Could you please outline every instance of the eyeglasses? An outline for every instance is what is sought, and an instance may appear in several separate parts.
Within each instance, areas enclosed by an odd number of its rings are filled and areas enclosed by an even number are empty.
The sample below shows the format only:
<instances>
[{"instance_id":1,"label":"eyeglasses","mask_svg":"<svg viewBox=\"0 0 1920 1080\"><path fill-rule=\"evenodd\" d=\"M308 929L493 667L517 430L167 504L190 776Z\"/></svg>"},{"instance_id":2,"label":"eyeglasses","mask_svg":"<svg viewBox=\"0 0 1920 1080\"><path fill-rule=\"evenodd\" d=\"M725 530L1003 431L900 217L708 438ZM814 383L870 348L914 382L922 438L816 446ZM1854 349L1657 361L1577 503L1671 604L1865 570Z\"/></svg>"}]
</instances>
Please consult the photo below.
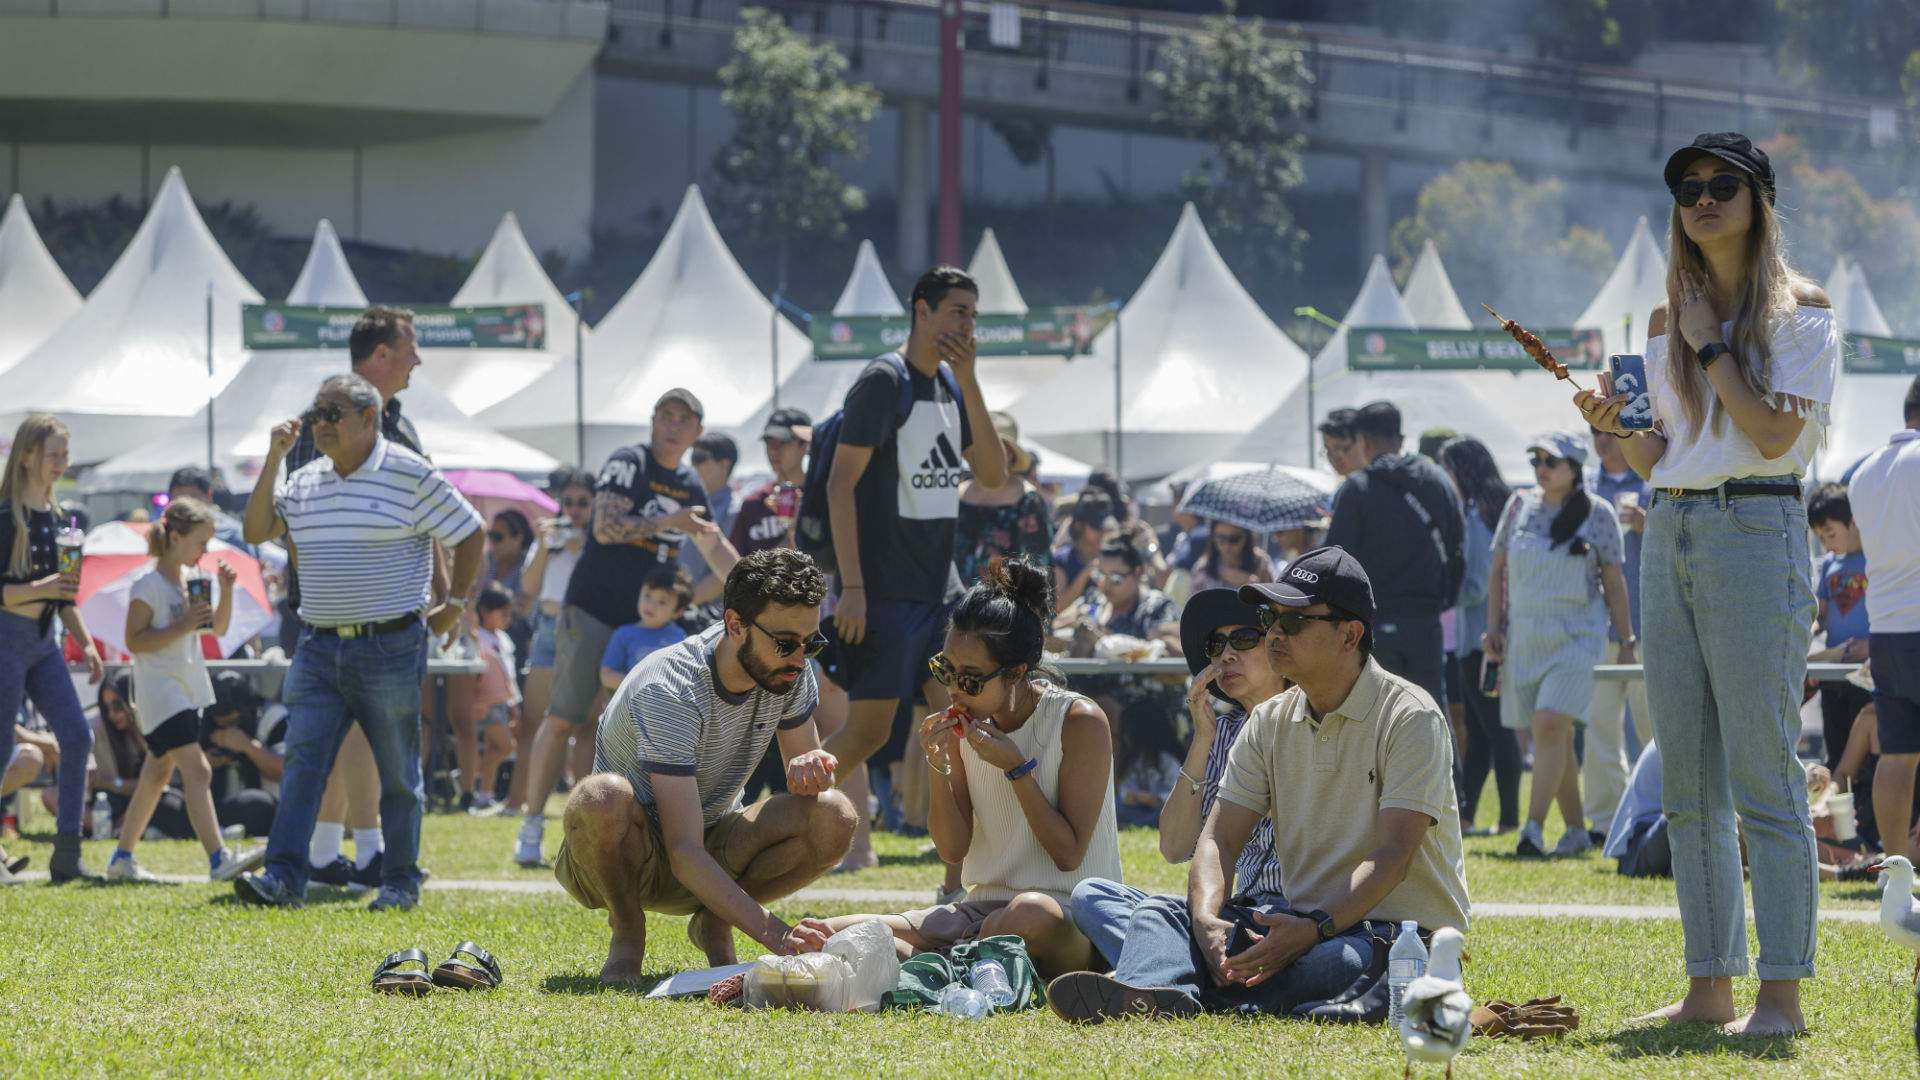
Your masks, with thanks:
<instances>
[{"instance_id":1,"label":"eyeglasses","mask_svg":"<svg viewBox=\"0 0 1920 1080\"><path fill-rule=\"evenodd\" d=\"M565 499L561 500L561 505L568 509L590 509L592 506L592 498L581 498L579 499Z\"/></svg>"},{"instance_id":2,"label":"eyeglasses","mask_svg":"<svg viewBox=\"0 0 1920 1080\"><path fill-rule=\"evenodd\" d=\"M1531 466L1536 469L1550 468L1562 459L1548 454L1534 454L1530 456Z\"/></svg>"},{"instance_id":3,"label":"eyeglasses","mask_svg":"<svg viewBox=\"0 0 1920 1080\"><path fill-rule=\"evenodd\" d=\"M1344 614L1310 615L1294 611L1280 611L1270 607L1263 607L1259 610L1258 622L1262 632L1269 632L1277 627L1285 636L1293 636L1302 632L1310 621L1334 623L1349 621L1352 617Z\"/></svg>"},{"instance_id":4,"label":"eyeglasses","mask_svg":"<svg viewBox=\"0 0 1920 1080\"><path fill-rule=\"evenodd\" d=\"M1120 585L1129 580L1134 576L1132 572L1125 573L1098 573L1094 575L1095 584L1104 583L1112 585Z\"/></svg>"},{"instance_id":5,"label":"eyeglasses","mask_svg":"<svg viewBox=\"0 0 1920 1080\"><path fill-rule=\"evenodd\" d=\"M1208 635L1205 645L1205 654L1210 659L1218 659L1229 645L1239 652L1247 652L1259 647L1265 637L1265 630L1254 627L1242 627L1231 631L1217 630Z\"/></svg>"},{"instance_id":6,"label":"eyeglasses","mask_svg":"<svg viewBox=\"0 0 1920 1080\"><path fill-rule=\"evenodd\" d=\"M1673 186L1672 193L1677 205L1686 208L1695 207L1703 193L1709 195L1717 203L1728 201L1733 198L1741 186L1750 182L1747 178L1729 173L1721 173L1707 180L1686 179Z\"/></svg>"},{"instance_id":7,"label":"eyeglasses","mask_svg":"<svg viewBox=\"0 0 1920 1080\"><path fill-rule=\"evenodd\" d=\"M987 684L1018 665L1003 665L984 675L976 675L957 671L944 654L938 654L928 661L930 673L943 686L957 687L961 692L971 696L978 696Z\"/></svg>"},{"instance_id":8,"label":"eyeglasses","mask_svg":"<svg viewBox=\"0 0 1920 1080\"><path fill-rule=\"evenodd\" d=\"M804 655L808 658L816 657L828 645L828 639L816 631L810 638L802 639L787 635L777 634L758 624L757 620L749 620L749 625L767 635L771 640L777 655L783 657L791 656L796 650L804 650Z\"/></svg>"},{"instance_id":9,"label":"eyeglasses","mask_svg":"<svg viewBox=\"0 0 1920 1080\"><path fill-rule=\"evenodd\" d=\"M334 403L329 403L324 405L317 404L302 413L300 418L304 424L310 426L321 421L336 425L345 416L350 415L357 410Z\"/></svg>"}]
</instances>

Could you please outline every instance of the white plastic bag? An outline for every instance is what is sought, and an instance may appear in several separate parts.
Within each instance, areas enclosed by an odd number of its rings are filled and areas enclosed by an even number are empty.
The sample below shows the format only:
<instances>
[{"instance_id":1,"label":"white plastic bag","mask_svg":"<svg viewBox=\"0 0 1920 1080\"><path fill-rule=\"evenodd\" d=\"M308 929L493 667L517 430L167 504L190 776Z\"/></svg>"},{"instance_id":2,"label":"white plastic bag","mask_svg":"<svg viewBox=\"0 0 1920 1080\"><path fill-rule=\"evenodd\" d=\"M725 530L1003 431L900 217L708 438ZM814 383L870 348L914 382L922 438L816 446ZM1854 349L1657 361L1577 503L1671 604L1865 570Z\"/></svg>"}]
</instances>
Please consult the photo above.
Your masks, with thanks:
<instances>
[{"instance_id":1,"label":"white plastic bag","mask_svg":"<svg viewBox=\"0 0 1920 1080\"><path fill-rule=\"evenodd\" d=\"M1094 659L1134 663L1159 659L1166 655L1166 642L1157 639L1150 641L1128 635L1110 634L1098 640L1094 648Z\"/></svg>"},{"instance_id":2,"label":"white plastic bag","mask_svg":"<svg viewBox=\"0 0 1920 1080\"><path fill-rule=\"evenodd\" d=\"M852 973L849 995L849 1008L873 1012L879 1008L882 996L893 989L898 981L900 962L891 930L883 920L876 918L862 921L835 934L824 944L823 953L841 958L850 966Z\"/></svg>"},{"instance_id":3,"label":"white plastic bag","mask_svg":"<svg viewBox=\"0 0 1920 1080\"><path fill-rule=\"evenodd\" d=\"M756 959L745 980L744 999L747 1008L794 1008L825 1012L851 1012L850 994L855 970L841 957L822 952L785 956L762 955Z\"/></svg>"}]
</instances>

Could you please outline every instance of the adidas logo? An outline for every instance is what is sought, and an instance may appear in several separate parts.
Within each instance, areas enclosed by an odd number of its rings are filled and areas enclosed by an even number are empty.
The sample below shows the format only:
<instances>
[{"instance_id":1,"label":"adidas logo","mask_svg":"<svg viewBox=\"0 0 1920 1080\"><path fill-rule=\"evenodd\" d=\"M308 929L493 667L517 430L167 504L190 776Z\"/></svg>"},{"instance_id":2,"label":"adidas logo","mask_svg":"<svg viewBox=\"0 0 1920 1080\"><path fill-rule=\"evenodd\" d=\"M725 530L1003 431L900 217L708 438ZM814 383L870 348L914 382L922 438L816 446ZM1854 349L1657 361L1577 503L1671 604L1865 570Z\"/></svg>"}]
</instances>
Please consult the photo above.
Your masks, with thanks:
<instances>
[{"instance_id":1,"label":"adidas logo","mask_svg":"<svg viewBox=\"0 0 1920 1080\"><path fill-rule=\"evenodd\" d=\"M912 487L923 489L952 488L958 487L965 477L965 466L961 457L955 450L946 433L942 432L937 435L934 447L910 480Z\"/></svg>"}]
</instances>

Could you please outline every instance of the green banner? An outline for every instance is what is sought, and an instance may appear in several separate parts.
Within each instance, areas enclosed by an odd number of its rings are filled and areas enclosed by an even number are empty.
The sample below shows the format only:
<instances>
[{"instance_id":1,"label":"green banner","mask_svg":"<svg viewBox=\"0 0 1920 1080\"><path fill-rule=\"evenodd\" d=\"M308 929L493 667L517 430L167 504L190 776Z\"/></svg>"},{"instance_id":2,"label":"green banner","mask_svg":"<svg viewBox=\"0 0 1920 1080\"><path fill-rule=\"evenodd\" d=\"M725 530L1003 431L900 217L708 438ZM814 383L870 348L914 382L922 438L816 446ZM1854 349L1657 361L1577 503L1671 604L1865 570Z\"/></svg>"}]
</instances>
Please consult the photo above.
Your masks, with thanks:
<instances>
[{"instance_id":1,"label":"green banner","mask_svg":"<svg viewBox=\"0 0 1920 1080\"><path fill-rule=\"evenodd\" d=\"M1358 371L1387 370L1527 370L1536 365L1521 345L1501 329L1411 331L1402 329L1353 327L1348 330L1348 368ZM1606 356L1601 333L1594 329L1576 330L1556 329L1535 332L1560 361L1571 369L1596 369L1604 365Z\"/></svg>"},{"instance_id":2,"label":"green banner","mask_svg":"<svg viewBox=\"0 0 1920 1080\"><path fill-rule=\"evenodd\" d=\"M1920 340L1891 338L1848 333L1843 357L1844 370L1850 373L1871 374L1920 374Z\"/></svg>"},{"instance_id":3,"label":"green banner","mask_svg":"<svg viewBox=\"0 0 1920 1080\"><path fill-rule=\"evenodd\" d=\"M978 356L1073 355L1086 352L1092 340L1115 317L1112 305L1096 307L1035 308L1026 315L982 315L977 318L975 332ZM815 316L811 325L811 336L817 360L867 360L904 346L911 326L907 316Z\"/></svg>"},{"instance_id":4,"label":"green banner","mask_svg":"<svg viewBox=\"0 0 1920 1080\"><path fill-rule=\"evenodd\" d=\"M545 343L544 304L472 307L419 306L412 308L417 344L423 348L471 348L540 349ZM242 306L243 344L249 350L306 350L347 348L352 326L364 309L270 304Z\"/></svg>"}]
</instances>

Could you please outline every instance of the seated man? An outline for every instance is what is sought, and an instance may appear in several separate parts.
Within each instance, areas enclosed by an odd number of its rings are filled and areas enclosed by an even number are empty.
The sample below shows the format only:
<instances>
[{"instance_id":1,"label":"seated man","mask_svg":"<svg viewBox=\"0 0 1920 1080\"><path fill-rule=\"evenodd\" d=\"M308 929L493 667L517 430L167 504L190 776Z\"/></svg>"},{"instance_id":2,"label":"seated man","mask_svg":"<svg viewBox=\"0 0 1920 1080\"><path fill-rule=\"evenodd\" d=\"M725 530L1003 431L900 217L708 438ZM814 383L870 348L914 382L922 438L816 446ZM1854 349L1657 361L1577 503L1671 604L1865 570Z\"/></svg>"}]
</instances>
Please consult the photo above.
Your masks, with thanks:
<instances>
[{"instance_id":1,"label":"seated man","mask_svg":"<svg viewBox=\"0 0 1920 1080\"><path fill-rule=\"evenodd\" d=\"M1288 1014L1297 1006L1342 995L1368 970L1375 945L1404 919L1425 930L1467 926L1468 907L1447 720L1432 698L1412 683L1383 670L1371 657L1374 606L1370 582L1357 560L1336 546L1303 554L1276 583L1245 586L1241 598L1260 605L1274 669L1298 685L1258 706L1229 752L1226 774L1196 847L1187 902L1149 900L1130 922L1119 966L1112 974L1073 973L1054 980L1047 993L1051 1007L1069 1021L1093 1022L1124 1016L1191 1016L1206 1010ZM1289 904L1229 904L1226 889L1236 861L1263 814L1273 820L1273 853Z\"/></svg>"},{"instance_id":2,"label":"seated man","mask_svg":"<svg viewBox=\"0 0 1920 1080\"><path fill-rule=\"evenodd\" d=\"M588 909L608 908L613 936L601 978L608 982L634 981L642 975L646 911L692 916L688 934L715 966L735 962L735 927L776 954L819 948L830 932L816 919L791 928L762 905L798 890L836 866L850 847L856 816L850 800L833 789L836 760L821 749L812 718L819 695L808 659L825 643L818 630L826 581L810 559L789 548L756 552L737 563L726 576L724 622L646 657L627 675L599 720L595 772L574 788L566 806L564 839L553 871L567 892ZM776 735L787 763L787 791L742 808L738 800L748 777Z\"/></svg>"}]
</instances>

